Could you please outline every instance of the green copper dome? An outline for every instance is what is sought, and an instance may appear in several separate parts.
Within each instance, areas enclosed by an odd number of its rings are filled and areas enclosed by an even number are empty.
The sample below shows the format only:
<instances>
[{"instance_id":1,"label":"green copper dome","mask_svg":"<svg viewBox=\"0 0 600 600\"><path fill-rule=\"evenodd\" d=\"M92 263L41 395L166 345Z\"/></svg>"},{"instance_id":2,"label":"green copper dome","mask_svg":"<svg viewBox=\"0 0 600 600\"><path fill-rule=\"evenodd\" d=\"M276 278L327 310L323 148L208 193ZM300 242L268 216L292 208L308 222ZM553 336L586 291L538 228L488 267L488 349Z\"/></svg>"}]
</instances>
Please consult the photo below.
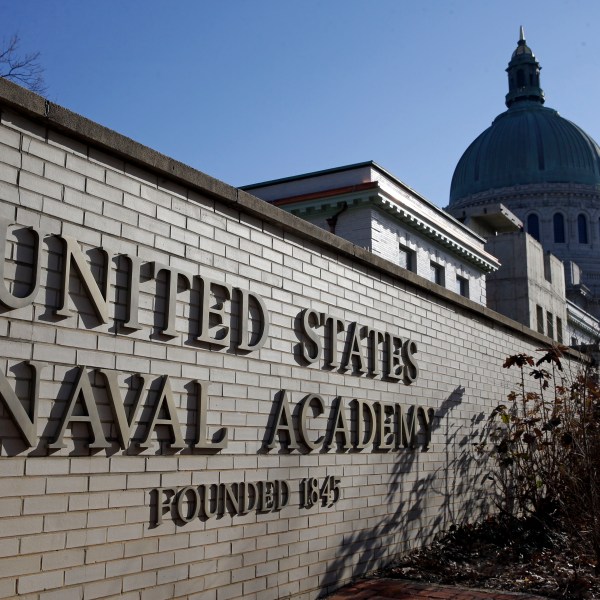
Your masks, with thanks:
<instances>
[{"instance_id":1,"label":"green copper dome","mask_svg":"<svg viewBox=\"0 0 600 600\"><path fill-rule=\"evenodd\" d=\"M520 40L507 69L509 80L509 92L506 97L508 110L498 116L493 122L467 149L459 161L452 179L450 195L450 205L459 206L461 199L485 191L520 185L548 183L569 183L593 185L600 185L600 149L594 140L576 125L560 116L557 111L543 106L544 94L539 85L539 75L540 67L525 40L521 29Z\"/></svg>"}]
</instances>

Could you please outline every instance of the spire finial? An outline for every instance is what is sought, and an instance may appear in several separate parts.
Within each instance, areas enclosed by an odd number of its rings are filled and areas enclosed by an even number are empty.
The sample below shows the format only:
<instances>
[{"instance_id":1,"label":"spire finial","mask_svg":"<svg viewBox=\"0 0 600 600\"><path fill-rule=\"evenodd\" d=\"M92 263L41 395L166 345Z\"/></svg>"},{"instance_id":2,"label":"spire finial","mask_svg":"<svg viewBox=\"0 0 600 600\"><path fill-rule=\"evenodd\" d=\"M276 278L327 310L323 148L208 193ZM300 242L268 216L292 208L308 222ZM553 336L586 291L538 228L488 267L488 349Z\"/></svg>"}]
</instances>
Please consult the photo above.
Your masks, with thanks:
<instances>
[{"instance_id":1,"label":"spire finial","mask_svg":"<svg viewBox=\"0 0 600 600\"><path fill-rule=\"evenodd\" d=\"M523 101L545 103L544 94L540 86L540 70L541 68L532 51L526 43L524 29L521 24L519 32L519 38L517 46L513 53L507 69L509 81L509 92L506 96L506 105L510 108L513 104Z\"/></svg>"}]
</instances>

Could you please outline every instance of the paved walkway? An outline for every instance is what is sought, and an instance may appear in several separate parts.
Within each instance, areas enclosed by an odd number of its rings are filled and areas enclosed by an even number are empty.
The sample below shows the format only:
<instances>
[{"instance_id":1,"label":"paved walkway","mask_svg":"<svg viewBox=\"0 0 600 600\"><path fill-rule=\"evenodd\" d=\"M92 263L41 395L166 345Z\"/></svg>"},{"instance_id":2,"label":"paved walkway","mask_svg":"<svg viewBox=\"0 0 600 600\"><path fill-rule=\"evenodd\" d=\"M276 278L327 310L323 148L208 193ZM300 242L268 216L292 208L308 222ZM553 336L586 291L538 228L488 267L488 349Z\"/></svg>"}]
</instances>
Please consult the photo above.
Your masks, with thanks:
<instances>
[{"instance_id":1,"label":"paved walkway","mask_svg":"<svg viewBox=\"0 0 600 600\"><path fill-rule=\"evenodd\" d=\"M332 595L328 596L328 600L439 600L543 600L544 597L525 594L464 588L414 582L406 580L392 579L369 579L359 581L340 589Z\"/></svg>"}]
</instances>

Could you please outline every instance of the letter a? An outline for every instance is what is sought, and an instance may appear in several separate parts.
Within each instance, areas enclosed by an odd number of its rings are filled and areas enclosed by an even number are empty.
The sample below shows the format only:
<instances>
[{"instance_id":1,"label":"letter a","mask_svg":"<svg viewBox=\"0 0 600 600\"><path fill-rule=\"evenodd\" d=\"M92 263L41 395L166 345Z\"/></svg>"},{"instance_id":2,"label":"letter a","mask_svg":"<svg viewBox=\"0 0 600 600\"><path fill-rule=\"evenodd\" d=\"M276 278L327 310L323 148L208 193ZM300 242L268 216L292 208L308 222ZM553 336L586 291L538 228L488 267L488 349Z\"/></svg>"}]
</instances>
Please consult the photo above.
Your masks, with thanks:
<instances>
[{"instance_id":1,"label":"letter a","mask_svg":"<svg viewBox=\"0 0 600 600\"><path fill-rule=\"evenodd\" d=\"M266 448L271 449L275 447L275 439L280 431L287 433L289 438L288 449L290 450L297 449L298 447L291 414L287 397L287 392L283 390L280 404L276 418L272 428L271 435Z\"/></svg>"},{"instance_id":2,"label":"letter a","mask_svg":"<svg viewBox=\"0 0 600 600\"><path fill-rule=\"evenodd\" d=\"M181 449L185 447L185 443L183 439L170 385L168 376L164 376L162 385L158 399L152 413L147 435L144 441L138 444L142 448L146 448L150 447L152 443L150 438L157 425L163 425L171 428L173 435L173 440L170 445L174 449ZM158 418L162 411L164 406L168 414L168 418Z\"/></svg>"},{"instance_id":3,"label":"letter a","mask_svg":"<svg viewBox=\"0 0 600 600\"><path fill-rule=\"evenodd\" d=\"M73 422L80 422L87 423L92 433L93 439L89 446L90 449L107 448L111 445L106 439L103 433L101 422L89 379L85 367L80 367L78 379L74 387L58 433L53 443L48 444L48 448L53 449L65 448L66 446L63 441L65 432L68 425ZM76 405L80 398L84 407L88 415L74 416L73 413Z\"/></svg>"}]
</instances>

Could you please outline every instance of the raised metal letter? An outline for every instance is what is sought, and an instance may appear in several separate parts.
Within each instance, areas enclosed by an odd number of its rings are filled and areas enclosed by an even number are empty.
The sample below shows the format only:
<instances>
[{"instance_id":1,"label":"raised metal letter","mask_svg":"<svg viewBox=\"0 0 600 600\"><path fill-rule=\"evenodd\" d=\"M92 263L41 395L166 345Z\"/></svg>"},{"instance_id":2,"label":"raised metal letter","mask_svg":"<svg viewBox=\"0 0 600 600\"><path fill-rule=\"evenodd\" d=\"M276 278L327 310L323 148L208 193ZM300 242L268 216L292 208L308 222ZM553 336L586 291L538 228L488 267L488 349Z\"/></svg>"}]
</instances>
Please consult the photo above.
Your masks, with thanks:
<instances>
[{"instance_id":1,"label":"raised metal letter","mask_svg":"<svg viewBox=\"0 0 600 600\"><path fill-rule=\"evenodd\" d=\"M117 375L117 371L104 369L97 369L105 378L107 383L106 389L112 412L116 426L120 447L124 449L129 445L133 428L138 410L141 405L142 395L147 390L147 377L140 374L136 375L142 380L138 393L131 411L131 415L129 419L125 413L124 404L118 383Z\"/></svg>"},{"instance_id":2,"label":"raised metal letter","mask_svg":"<svg viewBox=\"0 0 600 600\"><path fill-rule=\"evenodd\" d=\"M228 436L228 430L224 427L218 430L216 440L208 440L207 435L207 408L208 402L207 389L210 382L196 380L194 381L197 391L198 402L197 433L196 442L193 448L202 449L217 450L227 448Z\"/></svg>"},{"instance_id":3,"label":"raised metal letter","mask_svg":"<svg viewBox=\"0 0 600 600\"><path fill-rule=\"evenodd\" d=\"M38 443L37 426L37 410L39 398L39 394L40 374L43 367L47 366L47 363L33 361L29 361L28 364L32 368L34 376L34 384L31 388L30 406L31 418L27 413L14 391L10 387L4 374L0 371L0 394L7 408L23 438L31 448Z\"/></svg>"},{"instance_id":4,"label":"raised metal letter","mask_svg":"<svg viewBox=\"0 0 600 600\"><path fill-rule=\"evenodd\" d=\"M315 450L323 444L324 436L319 437L315 442L311 441L308 436L307 420L308 416L308 412L311 406L311 404L316 403L318 407L318 411L317 416L323 414L324 410L324 402L320 395L312 394L305 397L301 402L300 425L300 431L299 431L301 439L306 446L311 450Z\"/></svg>"},{"instance_id":5,"label":"raised metal letter","mask_svg":"<svg viewBox=\"0 0 600 600\"><path fill-rule=\"evenodd\" d=\"M356 364L355 371L362 374L365 370L364 366L365 362L361 342L360 327L356 322L352 322L349 327L345 345L343 362L341 367L346 370L349 366L353 368L353 358L356 358Z\"/></svg>"},{"instance_id":6,"label":"raised metal letter","mask_svg":"<svg viewBox=\"0 0 600 600\"><path fill-rule=\"evenodd\" d=\"M65 247L61 302L60 306L54 311L57 315L68 317L72 314L68 306L67 296L69 289L69 282L71 267L74 264L93 307L100 321L104 324L108 323L108 284L109 274L112 257L112 253L102 248L100 249L105 255L105 275L102 292L94 277L82 251L77 241L69 236L58 236L63 242Z\"/></svg>"},{"instance_id":7,"label":"raised metal letter","mask_svg":"<svg viewBox=\"0 0 600 600\"><path fill-rule=\"evenodd\" d=\"M243 289L238 289L241 296L240 307L240 337L238 349L244 351L254 351L260 349L267 340L269 324L268 313L263 299L258 295ZM258 337L254 344L250 344L248 323L249 319L249 305L250 297L253 298L259 310L259 315L260 325L256 334Z\"/></svg>"},{"instance_id":8,"label":"raised metal letter","mask_svg":"<svg viewBox=\"0 0 600 600\"><path fill-rule=\"evenodd\" d=\"M286 390L282 390L280 403L275 422L272 427L270 439L267 444L267 448L271 449L275 447L275 439L279 431L286 432L289 440L288 449L292 450L298 448L291 412L289 407Z\"/></svg>"},{"instance_id":9,"label":"raised metal letter","mask_svg":"<svg viewBox=\"0 0 600 600\"><path fill-rule=\"evenodd\" d=\"M168 273L167 278L168 283L167 304L165 311L165 316L166 326L162 330L162 334L166 336L176 337L178 333L176 329L176 313L177 297L179 277L184 279L188 287L191 285L191 281L190 276L182 272L160 263L154 261L153 266L153 277L156 279L160 271L165 271Z\"/></svg>"},{"instance_id":10,"label":"raised metal letter","mask_svg":"<svg viewBox=\"0 0 600 600\"><path fill-rule=\"evenodd\" d=\"M218 282L198 276L202 284L202 302L200 318L200 328L199 335L195 338L199 341L221 346L228 346L230 342L230 327L223 324L225 310L224 303L219 306L211 306L212 299L211 292L213 285L220 287L225 291L225 301L230 301L232 293L232 287L227 284ZM220 331L223 337L217 338L212 336L210 332L211 326L211 318L217 325L224 325Z\"/></svg>"},{"instance_id":11,"label":"raised metal letter","mask_svg":"<svg viewBox=\"0 0 600 600\"><path fill-rule=\"evenodd\" d=\"M34 236L34 243L35 247L34 254L34 265L31 266L34 270L34 277L29 294L23 297L17 297L10 293L7 288L5 282L5 261L7 233L11 221L0 217L0 303L10 309L16 309L26 306L34 301L39 289L40 284L41 262L41 233L36 227L29 227Z\"/></svg>"},{"instance_id":12,"label":"raised metal letter","mask_svg":"<svg viewBox=\"0 0 600 600\"><path fill-rule=\"evenodd\" d=\"M405 384L409 385L418 379L419 371L418 364L414 356L417 352L417 346L415 342L409 339L404 344L402 348L402 356L404 363L404 367L403 371Z\"/></svg>"},{"instance_id":13,"label":"raised metal letter","mask_svg":"<svg viewBox=\"0 0 600 600\"><path fill-rule=\"evenodd\" d=\"M376 416L373 406L367 401L359 399L355 399L357 406L356 416L357 426L357 441L355 445L356 449L363 449L368 445L372 444L376 431ZM370 427L368 436L365 440L365 406L369 415L369 419Z\"/></svg>"},{"instance_id":14,"label":"raised metal letter","mask_svg":"<svg viewBox=\"0 0 600 600\"><path fill-rule=\"evenodd\" d=\"M170 385L168 376L164 376L158 400L153 409L147 435L144 441L139 444L140 447L147 448L151 446L152 442L150 439L152 433L158 424L170 427L173 434L173 440L170 444L171 448L176 449L181 449L185 447L185 443L183 439ZM168 414L168 418L158 418L164 406L167 410Z\"/></svg>"},{"instance_id":15,"label":"raised metal letter","mask_svg":"<svg viewBox=\"0 0 600 600\"><path fill-rule=\"evenodd\" d=\"M319 335L314 330L311 325L311 317L317 325L319 324L320 316L315 310L306 308L302 312L302 328L304 333L314 345L315 352L312 355L308 346L304 341L301 344L302 355L305 361L310 364L317 362L320 358L322 350L322 347Z\"/></svg>"},{"instance_id":16,"label":"raised metal letter","mask_svg":"<svg viewBox=\"0 0 600 600\"><path fill-rule=\"evenodd\" d=\"M82 366L80 369L77 381L72 391L67 410L65 411L59 431L54 441L47 446L51 449L58 449L67 447L63 440L67 426L73 422L79 422L86 423L91 430L93 441L89 444L89 448L94 449L107 448L112 445L107 441L104 435L98 410L86 368ZM87 415L74 416L73 413L76 405L80 398L85 408Z\"/></svg>"},{"instance_id":17,"label":"raised metal letter","mask_svg":"<svg viewBox=\"0 0 600 600\"><path fill-rule=\"evenodd\" d=\"M142 260L137 256L124 255L129 261L128 281L127 290L128 295L127 314L127 321L123 323L123 327L133 330L139 330L143 328L138 321L139 297L139 291L140 275Z\"/></svg>"}]
</instances>

